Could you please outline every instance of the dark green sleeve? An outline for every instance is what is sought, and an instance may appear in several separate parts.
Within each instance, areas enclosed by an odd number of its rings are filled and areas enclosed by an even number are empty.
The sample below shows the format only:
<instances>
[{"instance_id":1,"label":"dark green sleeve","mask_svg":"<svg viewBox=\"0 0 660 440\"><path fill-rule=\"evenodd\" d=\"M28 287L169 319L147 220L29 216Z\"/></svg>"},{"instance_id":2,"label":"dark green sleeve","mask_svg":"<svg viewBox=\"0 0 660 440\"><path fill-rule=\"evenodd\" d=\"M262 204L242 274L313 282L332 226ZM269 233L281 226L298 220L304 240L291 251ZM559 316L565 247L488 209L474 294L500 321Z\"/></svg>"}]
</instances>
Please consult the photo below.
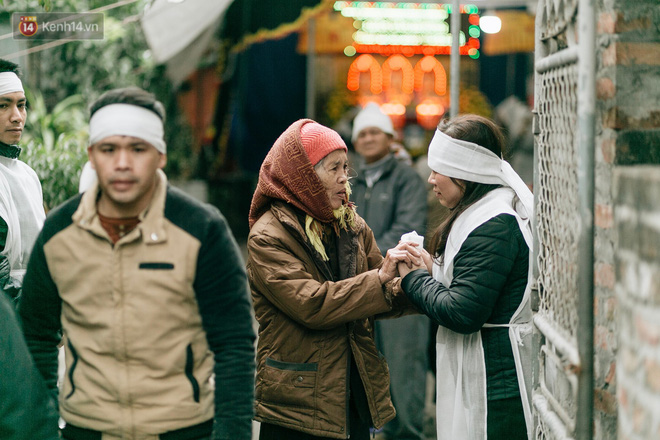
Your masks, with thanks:
<instances>
[{"instance_id":1,"label":"dark green sleeve","mask_svg":"<svg viewBox=\"0 0 660 440\"><path fill-rule=\"evenodd\" d=\"M255 355L254 345L255 335L252 324L251 303L245 266L238 247L224 218L219 213L211 218L199 252L196 277L194 287L201 317L209 346L214 355L215 363L215 394L214 440L251 440L254 397Z\"/></svg>"},{"instance_id":2,"label":"dark green sleeve","mask_svg":"<svg viewBox=\"0 0 660 440\"><path fill-rule=\"evenodd\" d=\"M58 290L50 274L44 252L45 237L44 230L39 234L30 258L22 289L22 294L19 300L18 310L27 344L36 365L51 393L56 397L57 393L58 344L61 339L61 323L60 319L61 307L61 301Z\"/></svg>"},{"instance_id":3,"label":"dark green sleeve","mask_svg":"<svg viewBox=\"0 0 660 440\"><path fill-rule=\"evenodd\" d=\"M252 308L245 266L240 250L224 217L219 210L211 205L199 203L175 188L169 187L165 208L165 216L174 224L197 238L201 245L197 257L196 271L193 286L209 348L213 354L215 379L215 406L213 440L251 440L254 402L255 370L255 332L253 326Z\"/></svg>"},{"instance_id":4,"label":"dark green sleeve","mask_svg":"<svg viewBox=\"0 0 660 440\"><path fill-rule=\"evenodd\" d=\"M10 280L10 272L11 268L7 256L3 255L0 255L0 289L3 289L10 299L15 303L20 294L20 290L14 287L8 287ZM8 225L0 216L0 252L4 250L8 233Z\"/></svg>"},{"instance_id":5,"label":"dark green sleeve","mask_svg":"<svg viewBox=\"0 0 660 440\"><path fill-rule=\"evenodd\" d=\"M24 340L12 306L4 293L0 292L0 357L0 416L0 438L8 440L29 440L33 439L54 440L59 438L58 431L58 416L55 404L46 391L43 381L35 367Z\"/></svg>"},{"instance_id":6,"label":"dark green sleeve","mask_svg":"<svg viewBox=\"0 0 660 440\"><path fill-rule=\"evenodd\" d=\"M4 219L0 216L0 251L3 251L6 244L6 240L8 233L8 226Z\"/></svg>"},{"instance_id":7,"label":"dark green sleeve","mask_svg":"<svg viewBox=\"0 0 660 440\"><path fill-rule=\"evenodd\" d=\"M10 274L10 269L9 262L6 256L0 254L0 288L4 289L4 288L9 280Z\"/></svg>"}]
</instances>

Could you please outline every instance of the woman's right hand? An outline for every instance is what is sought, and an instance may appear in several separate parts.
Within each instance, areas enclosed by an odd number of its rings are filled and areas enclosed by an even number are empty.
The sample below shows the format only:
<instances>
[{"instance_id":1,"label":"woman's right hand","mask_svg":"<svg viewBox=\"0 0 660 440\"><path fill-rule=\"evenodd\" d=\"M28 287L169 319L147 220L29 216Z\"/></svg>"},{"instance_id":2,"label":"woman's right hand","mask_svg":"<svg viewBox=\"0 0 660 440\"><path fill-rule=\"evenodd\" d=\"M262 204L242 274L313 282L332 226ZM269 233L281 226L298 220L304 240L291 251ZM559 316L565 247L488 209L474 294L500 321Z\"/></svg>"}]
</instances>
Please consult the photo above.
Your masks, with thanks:
<instances>
[{"instance_id":1,"label":"woman's right hand","mask_svg":"<svg viewBox=\"0 0 660 440\"><path fill-rule=\"evenodd\" d=\"M430 275L431 274L432 275L433 262L433 258L429 252L422 248L419 248L420 254L421 252L421 257Z\"/></svg>"},{"instance_id":2,"label":"woman's right hand","mask_svg":"<svg viewBox=\"0 0 660 440\"><path fill-rule=\"evenodd\" d=\"M388 250L382 265L379 271L379 278L382 284L384 284L399 275L397 265L400 263L404 264L408 267L412 267L416 265L425 264L420 249L408 242L400 242L396 247Z\"/></svg>"},{"instance_id":3,"label":"woman's right hand","mask_svg":"<svg viewBox=\"0 0 660 440\"><path fill-rule=\"evenodd\" d=\"M433 258L426 250L416 244L412 244L419 253L420 257L417 261L412 264L406 265L402 263L397 264L398 273L402 278L412 271L422 269L426 269L432 275Z\"/></svg>"}]
</instances>

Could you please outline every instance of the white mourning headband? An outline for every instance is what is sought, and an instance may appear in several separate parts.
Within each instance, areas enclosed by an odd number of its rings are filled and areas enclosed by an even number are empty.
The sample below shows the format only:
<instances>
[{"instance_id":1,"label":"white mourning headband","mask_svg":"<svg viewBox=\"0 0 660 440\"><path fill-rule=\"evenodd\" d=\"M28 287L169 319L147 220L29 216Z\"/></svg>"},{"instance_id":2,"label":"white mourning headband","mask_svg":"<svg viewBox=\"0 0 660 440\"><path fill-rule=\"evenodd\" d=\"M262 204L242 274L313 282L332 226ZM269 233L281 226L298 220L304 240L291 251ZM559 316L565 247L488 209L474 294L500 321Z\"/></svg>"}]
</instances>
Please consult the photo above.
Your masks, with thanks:
<instances>
[{"instance_id":1,"label":"white mourning headband","mask_svg":"<svg viewBox=\"0 0 660 440\"><path fill-rule=\"evenodd\" d=\"M503 185L513 189L522 203L525 212L520 213L523 218L531 218L533 210L533 195L527 186L520 177L507 162L499 157L489 150L477 144L452 138L437 129L429 146L428 159L428 165L434 171L445 176L478 183Z\"/></svg>"},{"instance_id":2,"label":"white mourning headband","mask_svg":"<svg viewBox=\"0 0 660 440\"><path fill-rule=\"evenodd\" d=\"M16 92L24 92L21 80L15 73L11 72L0 72L0 95L3 95Z\"/></svg>"},{"instance_id":3,"label":"white mourning headband","mask_svg":"<svg viewBox=\"0 0 660 440\"><path fill-rule=\"evenodd\" d=\"M166 145L164 139L164 133L163 122L159 116L152 111L142 107L128 104L112 104L103 107L94 113L90 120L89 132L90 140L90 146L110 136L118 135L135 137L143 140L154 146L160 152L166 155Z\"/></svg>"}]
</instances>

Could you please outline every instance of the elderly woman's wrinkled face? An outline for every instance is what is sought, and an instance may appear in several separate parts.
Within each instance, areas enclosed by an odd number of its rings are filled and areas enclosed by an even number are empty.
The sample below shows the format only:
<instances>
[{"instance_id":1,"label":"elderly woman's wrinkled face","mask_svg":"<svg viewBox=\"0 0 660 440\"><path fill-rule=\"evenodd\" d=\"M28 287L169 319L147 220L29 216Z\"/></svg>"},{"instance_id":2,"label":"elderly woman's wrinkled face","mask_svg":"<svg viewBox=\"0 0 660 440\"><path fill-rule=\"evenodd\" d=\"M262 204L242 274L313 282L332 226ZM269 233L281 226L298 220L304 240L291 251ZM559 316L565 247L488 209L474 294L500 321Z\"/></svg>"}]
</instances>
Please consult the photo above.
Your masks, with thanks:
<instances>
[{"instance_id":1,"label":"elderly woman's wrinkled face","mask_svg":"<svg viewBox=\"0 0 660 440\"><path fill-rule=\"evenodd\" d=\"M315 166L315 170L325 188L333 210L341 207L342 203L345 199L346 195L346 184L348 177L348 160L346 152L342 150L335 150L330 153Z\"/></svg>"}]
</instances>

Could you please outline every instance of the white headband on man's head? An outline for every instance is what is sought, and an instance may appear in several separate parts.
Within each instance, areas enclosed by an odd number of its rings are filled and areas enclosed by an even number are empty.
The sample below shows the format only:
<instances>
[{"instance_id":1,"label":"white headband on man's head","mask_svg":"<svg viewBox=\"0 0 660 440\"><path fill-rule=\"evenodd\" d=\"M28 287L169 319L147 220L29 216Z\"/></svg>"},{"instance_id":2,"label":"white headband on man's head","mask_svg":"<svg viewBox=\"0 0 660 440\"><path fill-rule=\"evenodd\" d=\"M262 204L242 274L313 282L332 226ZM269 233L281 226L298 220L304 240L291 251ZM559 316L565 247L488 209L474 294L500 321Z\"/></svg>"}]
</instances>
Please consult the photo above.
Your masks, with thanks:
<instances>
[{"instance_id":1,"label":"white headband on man's head","mask_svg":"<svg viewBox=\"0 0 660 440\"><path fill-rule=\"evenodd\" d=\"M93 145L107 137L117 135L130 136L142 139L153 146L161 153L166 154L166 145L164 139L164 132L163 121L155 112L139 106L119 103L105 106L96 111L91 117L89 129L90 145Z\"/></svg>"},{"instance_id":2,"label":"white headband on man's head","mask_svg":"<svg viewBox=\"0 0 660 440\"><path fill-rule=\"evenodd\" d=\"M442 175L458 179L487 184L499 184L512 188L515 192L525 208L525 217L531 218L533 207L533 196L528 187L508 163L489 150L477 144L453 138L437 129L430 144L428 154L428 165L434 171Z\"/></svg>"},{"instance_id":3,"label":"white headband on man's head","mask_svg":"<svg viewBox=\"0 0 660 440\"><path fill-rule=\"evenodd\" d=\"M0 72L0 96L3 95L16 92L24 92L21 80L15 73L11 72Z\"/></svg>"}]
</instances>

